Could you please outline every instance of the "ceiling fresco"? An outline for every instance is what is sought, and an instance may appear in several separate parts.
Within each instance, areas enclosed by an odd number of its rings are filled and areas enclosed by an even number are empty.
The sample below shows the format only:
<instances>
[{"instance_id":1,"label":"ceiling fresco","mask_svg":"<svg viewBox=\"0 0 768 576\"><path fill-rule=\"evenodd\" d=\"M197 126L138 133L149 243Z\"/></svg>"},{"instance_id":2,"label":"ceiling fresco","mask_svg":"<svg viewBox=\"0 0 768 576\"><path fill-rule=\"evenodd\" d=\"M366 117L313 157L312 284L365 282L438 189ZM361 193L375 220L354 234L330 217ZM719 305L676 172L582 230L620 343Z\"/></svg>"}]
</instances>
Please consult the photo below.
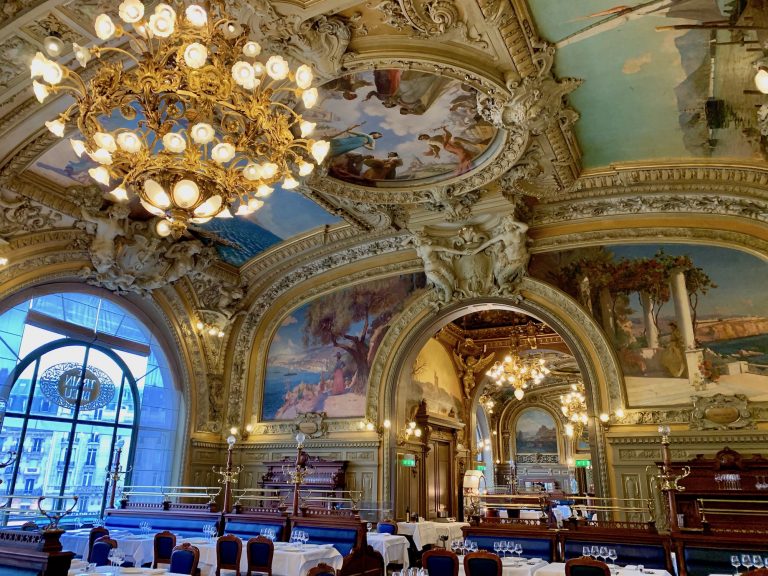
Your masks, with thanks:
<instances>
[{"instance_id":1,"label":"ceiling fresco","mask_svg":"<svg viewBox=\"0 0 768 576\"><path fill-rule=\"evenodd\" d=\"M692 157L732 158L750 161L766 159L766 143L757 126L756 106L765 102L765 96L754 91L752 63L760 54L749 49L758 37L752 29L714 29L729 22L748 27L753 25L755 8L745 1L707 0L650 0L629 2L619 5L614 0L537 0L529 4L541 36L557 47L556 70L557 75L581 78L585 83L569 97L571 104L582 115L575 127L583 153L584 166L588 168L608 165L613 162Z\"/></svg>"},{"instance_id":2,"label":"ceiling fresco","mask_svg":"<svg viewBox=\"0 0 768 576\"><path fill-rule=\"evenodd\" d=\"M316 134L331 141L328 169L330 175L345 182L367 186L379 186L386 181L416 181L444 179L465 174L480 164L498 131L477 114L476 91L457 80L413 70L383 69L352 74L333 80L321 87L320 104L304 116L317 123Z\"/></svg>"}]
</instances>

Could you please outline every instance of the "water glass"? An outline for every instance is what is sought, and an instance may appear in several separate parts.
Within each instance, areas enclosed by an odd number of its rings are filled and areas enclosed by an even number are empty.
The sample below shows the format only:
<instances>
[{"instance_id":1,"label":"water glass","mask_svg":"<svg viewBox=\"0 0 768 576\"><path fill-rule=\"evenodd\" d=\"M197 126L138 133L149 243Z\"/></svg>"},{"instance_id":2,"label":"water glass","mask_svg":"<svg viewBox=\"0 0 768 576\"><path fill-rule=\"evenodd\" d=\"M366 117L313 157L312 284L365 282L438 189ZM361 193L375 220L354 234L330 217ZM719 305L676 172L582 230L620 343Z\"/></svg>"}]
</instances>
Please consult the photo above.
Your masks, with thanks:
<instances>
[{"instance_id":1,"label":"water glass","mask_svg":"<svg viewBox=\"0 0 768 576\"><path fill-rule=\"evenodd\" d=\"M583 557L588 557L591 555L589 546L583 546L582 549L582 553Z\"/></svg>"},{"instance_id":2,"label":"water glass","mask_svg":"<svg viewBox=\"0 0 768 576\"><path fill-rule=\"evenodd\" d=\"M617 554L616 549L612 548L611 547L608 551L608 557L611 561L612 564L615 564L617 559Z\"/></svg>"},{"instance_id":3,"label":"water glass","mask_svg":"<svg viewBox=\"0 0 768 576\"><path fill-rule=\"evenodd\" d=\"M590 556L596 559L597 559L599 553L599 549L598 546L594 545L590 547Z\"/></svg>"},{"instance_id":4,"label":"water glass","mask_svg":"<svg viewBox=\"0 0 768 576\"><path fill-rule=\"evenodd\" d=\"M520 560L523 552L523 548L521 544L517 543L518 544L514 544L514 551L518 556L518 560Z\"/></svg>"},{"instance_id":5,"label":"water glass","mask_svg":"<svg viewBox=\"0 0 768 576\"><path fill-rule=\"evenodd\" d=\"M368 522L366 526L369 533L372 532L373 526L371 522Z\"/></svg>"},{"instance_id":6,"label":"water glass","mask_svg":"<svg viewBox=\"0 0 768 576\"><path fill-rule=\"evenodd\" d=\"M737 555L731 555L731 564L734 568L735 572L733 573L737 576L738 576L739 572L739 570L738 570L741 565L740 557L736 554Z\"/></svg>"},{"instance_id":7,"label":"water glass","mask_svg":"<svg viewBox=\"0 0 768 576\"><path fill-rule=\"evenodd\" d=\"M497 556L500 556L501 548L501 543L498 541L494 541L493 544L493 549Z\"/></svg>"},{"instance_id":8,"label":"water glass","mask_svg":"<svg viewBox=\"0 0 768 576\"><path fill-rule=\"evenodd\" d=\"M764 565L763 560L760 555L754 555L752 560L754 569L758 569L763 568Z\"/></svg>"},{"instance_id":9,"label":"water glass","mask_svg":"<svg viewBox=\"0 0 768 576\"><path fill-rule=\"evenodd\" d=\"M746 569L748 572L752 566L752 556L749 554L742 554L741 557L741 562L742 564Z\"/></svg>"}]
</instances>

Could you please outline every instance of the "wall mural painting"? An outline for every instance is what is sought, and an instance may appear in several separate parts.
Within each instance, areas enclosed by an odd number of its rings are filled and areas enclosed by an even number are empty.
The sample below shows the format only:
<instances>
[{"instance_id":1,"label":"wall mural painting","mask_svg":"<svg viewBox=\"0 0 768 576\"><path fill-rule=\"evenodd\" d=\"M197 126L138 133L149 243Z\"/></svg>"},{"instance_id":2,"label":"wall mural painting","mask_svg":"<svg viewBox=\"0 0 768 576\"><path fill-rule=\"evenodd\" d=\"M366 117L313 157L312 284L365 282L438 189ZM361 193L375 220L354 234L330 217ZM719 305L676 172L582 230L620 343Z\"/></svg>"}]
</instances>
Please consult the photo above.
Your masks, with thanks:
<instances>
[{"instance_id":1,"label":"wall mural painting","mask_svg":"<svg viewBox=\"0 0 768 576\"><path fill-rule=\"evenodd\" d=\"M573 296L594 316L615 348L624 372L629 407L669 406L691 404L691 396L705 396L743 394L753 401L768 401L768 295L762 287L768 285L768 264L755 256L729 248L682 244L659 244L586 248L535 257L531 267L531 273L558 286Z\"/></svg>"},{"instance_id":2,"label":"wall mural painting","mask_svg":"<svg viewBox=\"0 0 768 576\"><path fill-rule=\"evenodd\" d=\"M370 367L380 344L393 320L425 286L425 276L420 273L377 280L338 290L297 308L285 318L271 342L268 354L262 406L262 420L293 420L299 413L324 412L331 418L364 417Z\"/></svg>"},{"instance_id":3,"label":"wall mural painting","mask_svg":"<svg viewBox=\"0 0 768 576\"><path fill-rule=\"evenodd\" d=\"M478 165L498 131L478 115L476 102L477 92L460 81L423 72L407 70L377 70L358 73L333 80L320 88L320 103L303 115L317 123L315 134L330 141L329 174L346 182L367 186L378 186L384 181L409 181L428 178L445 178L463 174Z\"/></svg>"},{"instance_id":4,"label":"wall mural painting","mask_svg":"<svg viewBox=\"0 0 768 576\"><path fill-rule=\"evenodd\" d=\"M459 380L450 354L438 340L432 338L425 345L419 353L411 369L410 384L406 388L406 413L410 416L422 400L426 401L429 412L446 416L456 417L462 414L462 394Z\"/></svg>"},{"instance_id":5,"label":"wall mural painting","mask_svg":"<svg viewBox=\"0 0 768 576\"><path fill-rule=\"evenodd\" d=\"M753 83L755 55L749 46L761 43L762 31L755 30L764 10L761 3L742 0L637 0L621 2L614 0L536 0L528 3L542 38L554 44L557 49L557 68L559 76L581 78L585 83L568 98L581 117L575 128L583 149L584 167L606 166L614 162L636 160L640 158L727 157L761 161L768 157L767 108L761 108L765 97L756 91Z\"/></svg>"},{"instance_id":6,"label":"wall mural painting","mask_svg":"<svg viewBox=\"0 0 768 576\"><path fill-rule=\"evenodd\" d=\"M527 408L522 411L518 417L515 426L516 454L558 454L557 429L553 416L548 412L540 408Z\"/></svg>"}]
</instances>

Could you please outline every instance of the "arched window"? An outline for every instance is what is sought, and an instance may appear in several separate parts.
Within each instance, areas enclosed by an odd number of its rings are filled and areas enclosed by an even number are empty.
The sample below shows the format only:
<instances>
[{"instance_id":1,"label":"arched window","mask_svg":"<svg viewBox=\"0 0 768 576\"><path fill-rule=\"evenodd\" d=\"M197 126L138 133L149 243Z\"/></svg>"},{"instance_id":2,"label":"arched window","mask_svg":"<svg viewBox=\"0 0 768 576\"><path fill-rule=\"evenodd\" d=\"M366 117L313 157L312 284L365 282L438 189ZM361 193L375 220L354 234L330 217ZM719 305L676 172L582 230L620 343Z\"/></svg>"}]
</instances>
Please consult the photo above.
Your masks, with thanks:
<instances>
[{"instance_id":1,"label":"arched window","mask_svg":"<svg viewBox=\"0 0 768 576\"><path fill-rule=\"evenodd\" d=\"M121 464L130 471L125 480L126 484L157 485L172 484L173 453L182 397L175 388L162 350L148 329L124 309L109 300L91 294L65 293L32 298L0 316L0 460L6 451L15 450L17 455L12 465L3 470L1 491L7 494L28 495L79 495L77 512L86 516L98 516L103 509L107 495L107 468L112 465L117 446L122 450Z\"/></svg>"}]
</instances>

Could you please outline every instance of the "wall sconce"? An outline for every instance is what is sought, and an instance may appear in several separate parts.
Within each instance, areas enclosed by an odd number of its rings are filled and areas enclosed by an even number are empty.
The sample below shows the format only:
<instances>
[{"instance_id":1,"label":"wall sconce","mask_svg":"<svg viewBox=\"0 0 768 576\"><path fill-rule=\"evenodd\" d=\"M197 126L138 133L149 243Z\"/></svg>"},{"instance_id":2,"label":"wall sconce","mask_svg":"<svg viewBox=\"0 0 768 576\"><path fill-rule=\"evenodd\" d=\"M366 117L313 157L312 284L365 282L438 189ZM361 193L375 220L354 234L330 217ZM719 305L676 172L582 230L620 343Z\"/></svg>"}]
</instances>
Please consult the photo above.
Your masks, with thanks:
<instances>
[{"instance_id":1,"label":"wall sconce","mask_svg":"<svg viewBox=\"0 0 768 576\"><path fill-rule=\"evenodd\" d=\"M205 323L199 319L195 326L198 332L202 335L208 334L209 336L214 337L222 338L225 336L225 332L215 325L213 324Z\"/></svg>"},{"instance_id":2,"label":"wall sconce","mask_svg":"<svg viewBox=\"0 0 768 576\"><path fill-rule=\"evenodd\" d=\"M621 419L625 416L625 412L622 408L618 408L614 413L609 414L604 412L599 415L598 420L601 426L606 430L610 428L611 423L617 421L615 420Z\"/></svg>"},{"instance_id":3,"label":"wall sconce","mask_svg":"<svg viewBox=\"0 0 768 576\"><path fill-rule=\"evenodd\" d=\"M762 94L768 94L768 62L764 59L761 59L755 62L756 73L754 77L755 86Z\"/></svg>"},{"instance_id":4,"label":"wall sconce","mask_svg":"<svg viewBox=\"0 0 768 576\"><path fill-rule=\"evenodd\" d=\"M410 421L405 427L403 431L399 432L397 442L400 445L404 444L407 442L411 441L412 438L419 439L422 435L422 431L417 425L415 421Z\"/></svg>"},{"instance_id":5,"label":"wall sconce","mask_svg":"<svg viewBox=\"0 0 768 576\"><path fill-rule=\"evenodd\" d=\"M384 420L381 426L377 426L374 422L366 418L358 422L357 427L358 431L364 431L371 432L375 431L380 437L387 431L391 429L391 423L389 419Z\"/></svg>"},{"instance_id":6,"label":"wall sconce","mask_svg":"<svg viewBox=\"0 0 768 576\"><path fill-rule=\"evenodd\" d=\"M242 432L236 427L230 428L230 434L236 438L238 437L242 440L247 440L250 435L253 431L253 427L251 423L247 424Z\"/></svg>"}]
</instances>

